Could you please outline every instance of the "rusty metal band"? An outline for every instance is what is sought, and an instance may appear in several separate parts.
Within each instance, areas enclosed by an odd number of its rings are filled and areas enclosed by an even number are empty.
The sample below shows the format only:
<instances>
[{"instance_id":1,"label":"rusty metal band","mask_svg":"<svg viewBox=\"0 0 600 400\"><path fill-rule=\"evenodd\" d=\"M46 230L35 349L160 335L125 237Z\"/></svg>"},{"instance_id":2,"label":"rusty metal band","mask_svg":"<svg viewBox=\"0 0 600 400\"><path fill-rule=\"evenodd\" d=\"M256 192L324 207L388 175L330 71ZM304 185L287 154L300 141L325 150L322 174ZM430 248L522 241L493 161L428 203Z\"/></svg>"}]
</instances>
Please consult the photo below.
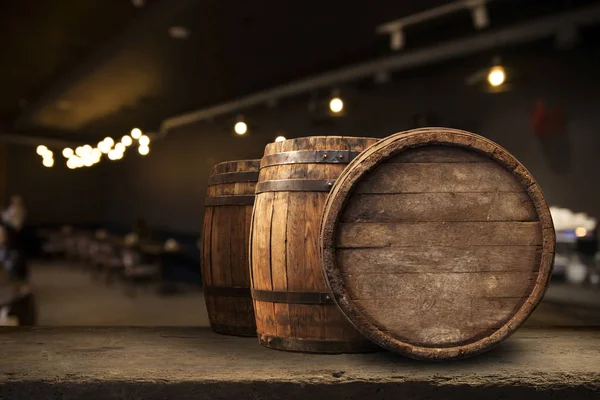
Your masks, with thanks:
<instances>
[{"instance_id":1,"label":"rusty metal band","mask_svg":"<svg viewBox=\"0 0 600 400\"><path fill-rule=\"evenodd\" d=\"M356 151L342 150L301 150L297 151L283 152L264 156L261 160L261 168L277 165L294 164L320 163L331 164L346 164L353 160L360 152Z\"/></svg>"},{"instance_id":2,"label":"rusty metal band","mask_svg":"<svg viewBox=\"0 0 600 400\"><path fill-rule=\"evenodd\" d=\"M216 174L209 177L208 186L219 184L231 183L244 182L254 182L258 181L259 171L248 171L244 172L236 172Z\"/></svg>"},{"instance_id":3,"label":"rusty metal band","mask_svg":"<svg viewBox=\"0 0 600 400\"><path fill-rule=\"evenodd\" d=\"M308 339L284 337L269 335L259 335L259 339L261 344L266 347L281 350L298 352L335 354L344 353L361 353L381 351L381 348L374 344L365 340L359 341L356 340L350 341L315 339Z\"/></svg>"},{"instance_id":4,"label":"rusty metal band","mask_svg":"<svg viewBox=\"0 0 600 400\"><path fill-rule=\"evenodd\" d=\"M217 206L240 205L254 205L255 195L226 195L224 196L217 196L207 197L205 201L205 206Z\"/></svg>"},{"instance_id":5,"label":"rusty metal band","mask_svg":"<svg viewBox=\"0 0 600 400\"><path fill-rule=\"evenodd\" d=\"M219 286L205 286L204 291L205 295L217 296L226 297L244 297L251 298L251 292L250 288L246 287L241 287Z\"/></svg>"},{"instance_id":6,"label":"rusty metal band","mask_svg":"<svg viewBox=\"0 0 600 400\"><path fill-rule=\"evenodd\" d=\"M256 326L235 326L223 324L217 324L211 322L211 328L214 332L227 335L238 336L257 337Z\"/></svg>"},{"instance_id":7,"label":"rusty metal band","mask_svg":"<svg viewBox=\"0 0 600 400\"><path fill-rule=\"evenodd\" d=\"M252 289L251 293L254 300L277 303L300 304L333 304L333 300L328 292L294 292L280 291L258 290Z\"/></svg>"},{"instance_id":8,"label":"rusty metal band","mask_svg":"<svg viewBox=\"0 0 600 400\"><path fill-rule=\"evenodd\" d=\"M334 184L335 180L322 180L300 179L288 179L284 180L274 180L259 182L256 186L256 194L267 192L280 192L284 191L299 192L329 192Z\"/></svg>"}]
</instances>

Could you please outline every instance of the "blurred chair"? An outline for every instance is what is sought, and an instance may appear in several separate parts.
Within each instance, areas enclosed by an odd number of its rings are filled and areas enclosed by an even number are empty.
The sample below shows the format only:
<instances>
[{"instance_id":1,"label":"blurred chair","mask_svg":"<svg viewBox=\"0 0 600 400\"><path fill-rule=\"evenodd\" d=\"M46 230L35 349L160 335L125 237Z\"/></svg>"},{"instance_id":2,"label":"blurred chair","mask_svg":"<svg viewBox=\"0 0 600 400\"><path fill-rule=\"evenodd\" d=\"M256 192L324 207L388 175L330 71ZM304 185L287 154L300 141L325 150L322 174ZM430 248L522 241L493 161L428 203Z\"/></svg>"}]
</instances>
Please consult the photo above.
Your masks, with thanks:
<instances>
[{"instance_id":1,"label":"blurred chair","mask_svg":"<svg viewBox=\"0 0 600 400\"><path fill-rule=\"evenodd\" d=\"M137 243L124 248L121 255L122 262L124 267L123 272L123 278L126 284L126 294L130 296L136 297L139 286L146 286L158 282L160 277L160 264L158 261L150 260L143 254L139 245Z\"/></svg>"}]
</instances>

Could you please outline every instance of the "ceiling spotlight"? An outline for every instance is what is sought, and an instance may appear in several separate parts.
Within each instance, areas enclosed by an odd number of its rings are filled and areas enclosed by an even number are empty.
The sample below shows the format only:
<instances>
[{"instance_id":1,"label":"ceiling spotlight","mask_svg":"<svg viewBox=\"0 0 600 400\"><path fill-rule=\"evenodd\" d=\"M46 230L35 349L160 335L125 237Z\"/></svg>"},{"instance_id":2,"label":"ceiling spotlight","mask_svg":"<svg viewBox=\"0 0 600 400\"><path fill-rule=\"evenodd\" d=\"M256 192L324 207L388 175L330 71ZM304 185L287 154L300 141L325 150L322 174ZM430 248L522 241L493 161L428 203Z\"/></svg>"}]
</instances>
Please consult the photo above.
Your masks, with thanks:
<instances>
[{"instance_id":1,"label":"ceiling spotlight","mask_svg":"<svg viewBox=\"0 0 600 400\"><path fill-rule=\"evenodd\" d=\"M499 65L495 65L497 66L492 67L489 72L487 78L490 85L494 87L497 87L503 84L506 78L506 76L505 71L503 67Z\"/></svg>"},{"instance_id":2,"label":"ceiling spotlight","mask_svg":"<svg viewBox=\"0 0 600 400\"><path fill-rule=\"evenodd\" d=\"M43 156L47 151L48 153L48 148L44 145L38 145L36 149L36 153L41 156Z\"/></svg>"},{"instance_id":3,"label":"ceiling spotlight","mask_svg":"<svg viewBox=\"0 0 600 400\"><path fill-rule=\"evenodd\" d=\"M471 0L471 13L473 21L474 27L477 29L483 29L489 26L489 17L487 9L485 5L485 0Z\"/></svg>"},{"instance_id":4,"label":"ceiling spotlight","mask_svg":"<svg viewBox=\"0 0 600 400\"><path fill-rule=\"evenodd\" d=\"M135 128L131 130L131 137L134 139L138 139L142 136L142 132L139 128Z\"/></svg>"},{"instance_id":5,"label":"ceiling spotlight","mask_svg":"<svg viewBox=\"0 0 600 400\"><path fill-rule=\"evenodd\" d=\"M242 121L238 121L234 126L234 130L236 134L241 135L245 135L243 134L247 133L248 128L246 123Z\"/></svg>"},{"instance_id":6,"label":"ceiling spotlight","mask_svg":"<svg viewBox=\"0 0 600 400\"><path fill-rule=\"evenodd\" d=\"M287 139L283 136L278 136L277 138L276 136L275 142L282 142L286 140Z\"/></svg>"},{"instance_id":7,"label":"ceiling spotlight","mask_svg":"<svg viewBox=\"0 0 600 400\"><path fill-rule=\"evenodd\" d=\"M145 145L140 145L138 148L138 150L139 154L144 155L145 155L149 154L150 148L149 150L149 146Z\"/></svg>"},{"instance_id":8,"label":"ceiling spotlight","mask_svg":"<svg viewBox=\"0 0 600 400\"><path fill-rule=\"evenodd\" d=\"M148 146L150 143L150 138L146 135L144 135L139 138L139 144L142 146Z\"/></svg>"},{"instance_id":9,"label":"ceiling spotlight","mask_svg":"<svg viewBox=\"0 0 600 400\"><path fill-rule=\"evenodd\" d=\"M124 152L126 148L124 144L122 143L117 143L114 148L114 149L120 153L122 153Z\"/></svg>"},{"instance_id":10,"label":"ceiling spotlight","mask_svg":"<svg viewBox=\"0 0 600 400\"><path fill-rule=\"evenodd\" d=\"M54 160L52 158L48 157L44 157L43 161L42 162L43 165L48 168L53 167L54 163Z\"/></svg>"},{"instance_id":11,"label":"ceiling spotlight","mask_svg":"<svg viewBox=\"0 0 600 400\"><path fill-rule=\"evenodd\" d=\"M121 143L126 146L130 146L133 142L132 137L128 135L124 135L122 138Z\"/></svg>"},{"instance_id":12,"label":"ceiling spotlight","mask_svg":"<svg viewBox=\"0 0 600 400\"><path fill-rule=\"evenodd\" d=\"M340 97L335 97L330 100L329 105L330 110L334 113L339 113L343 110L344 104Z\"/></svg>"},{"instance_id":13,"label":"ceiling spotlight","mask_svg":"<svg viewBox=\"0 0 600 400\"><path fill-rule=\"evenodd\" d=\"M67 158L67 159L73 156L74 154L74 153L73 149L66 147L68 148L64 148L62 152L63 157Z\"/></svg>"}]
</instances>

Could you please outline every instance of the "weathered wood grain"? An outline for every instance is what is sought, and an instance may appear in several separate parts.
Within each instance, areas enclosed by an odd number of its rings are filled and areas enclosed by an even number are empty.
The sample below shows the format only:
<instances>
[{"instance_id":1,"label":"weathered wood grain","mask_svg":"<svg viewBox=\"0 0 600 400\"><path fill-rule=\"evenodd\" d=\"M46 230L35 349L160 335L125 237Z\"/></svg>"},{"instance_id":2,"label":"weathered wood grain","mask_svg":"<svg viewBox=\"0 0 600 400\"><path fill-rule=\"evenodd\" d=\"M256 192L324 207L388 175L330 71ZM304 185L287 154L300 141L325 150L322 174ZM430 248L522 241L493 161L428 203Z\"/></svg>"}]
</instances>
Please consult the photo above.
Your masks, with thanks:
<instances>
[{"instance_id":1,"label":"weathered wood grain","mask_svg":"<svg viewBox=\"0 0 600 400\"><path fill-rule=\"evenodd\" d=\"M489 140L467 132L443 128L429 128L398 133L368 148L341 174L326 202L321 227L321 249L323 269L337 304L358 329L381 346L417 358L440 359L461 358L487 350L511 334L527 317L539 302L549 279L554 249L554 234L547 206L537 184L525 168L504 149Z\"/></svg>"},{"instance_id":2,"label":"weathered wood grain","mask_svg":"<svg viewBox=\"0 0 600 400\"><path fill-rule=\"evenodd\" d=\"M491 245L502 246L536 246L542 244L541 226L539 222L417 222L413 223L395 222L381 223L362 222L358 223L339 223L337 247L341 248L352 247L387 247L398 246L487 246Z\"/></svg>"},{"instance_id":3,"label":"weathered wood grain","mask_svg":"<svg viewBox=\"0 0 600 400\"><path fill-rule=\"evenodd\" d=\"M495 162L470 163L383 163L374 171L363 178L356 189L356 193L404 193L451 192L455 193L466 192L503 192L526 191L525 187L519 185L510 172Z\"/></svg>"},{"instance_id":4,"label":"weathered wood grain","mask_svg":"<svg viewBox=\"0 0 600 400\"><path fill-rule=\"evenodd\" d=\"M527 192L456 193L455 192L439 193L364 194L352 196L342 217L341 222L357 222L364 221L375 222L398 221L409 222L432 221L535 221L539 217Z\"/></svg>"},{"instance_id":5,"label":"weathered wood grain","mask_svg":"<svg viewBox=\"0 0 600 400\"><path fill-rule=\"evenodd\" d=\"M260 290L306 293L327 292L327 287L322 274L318 250L318 240L321 215L327 196L326 192L279 191L258 193L256 197L251 237L253 288ZM268 347L295 351L318 352L364 351L371 347L346 320L334 304L301 304L255 300L257 329L261 343ZM300 163L289 163L294 157L290 155L284 157L288 163L273 165L263 160L259 175L259 183L275 180L317 180L336 179L346 165L328 163L322 160L318 162L305 162L311 158L302 156ZM311 137L294 139L267 145L265 155L299 151L334 150L360 151L377 140L371 139L336 137Z\"/></svg>"},{"instance_id":6,"label":"weathered wood grain","mask_svg":"<svg viewBox=\"0 0 600 400\"><path fill-rule=\"evenodd\" d=\"M205 296L209 317L213 330L220 333L247 336L255 334L255 319L250 295L236 297L225 291L218 292L218 288L245 288L249 290L250 285L248 244L252 209L252 205L205 206L205 213L202 238L202 273L204 278ZM240 195L253 196L256 182L247 182L247 175L239 175L243 182L232 181L235 173L258 172L259 160L242 160L217 164L212 170L211 177L220 174L228 174L228 183L218 183L208 186L207 197L218 196L226 198Z\"/></svg>"},{"instance_id":7,"label":"weathered wood grain","mask_svg":"<svg viewBox=\"0 0 600 400\"><path fill-rule=\"evenodd\" d=\"M454 247L428 246L427 245L410 247L352 248L338 249L337 254L340 271L345 275L363 274L423 273L428 272L455 272L518 271L532 271L532 265L539 265L541 254L542 246L458 246Z\"/></svg>"}]
</instances>

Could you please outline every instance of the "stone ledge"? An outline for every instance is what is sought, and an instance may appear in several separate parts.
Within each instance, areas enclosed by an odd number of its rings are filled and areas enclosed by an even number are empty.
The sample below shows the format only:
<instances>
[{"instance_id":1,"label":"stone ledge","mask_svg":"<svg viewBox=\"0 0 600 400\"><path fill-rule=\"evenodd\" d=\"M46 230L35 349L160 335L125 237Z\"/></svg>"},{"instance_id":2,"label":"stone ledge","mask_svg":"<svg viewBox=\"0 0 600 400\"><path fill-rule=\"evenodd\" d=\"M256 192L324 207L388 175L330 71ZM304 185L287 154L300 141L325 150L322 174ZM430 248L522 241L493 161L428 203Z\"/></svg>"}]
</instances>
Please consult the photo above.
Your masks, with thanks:
<instances>
[{"instance_id":1,"label":"stone ledge","mask_svg":"<svg viewBox=\"0 0 600 400\"><path fill-rule=\"evenodd\" d=\"M469 396L503 397L535 399L558 395L562 398L598 398L600 394L600 328L523 328L494 350L467 360L435 363L410 360L387 352L347 355L313 355L275 351L264 348L254 339L218 335L205 328L0 328L0 398L21 399L55 398L72 399L170 398L187 399L259 398L263 399L290 398L365 399L414 397L462 398Z\"/></svg>"}]
</instances>

